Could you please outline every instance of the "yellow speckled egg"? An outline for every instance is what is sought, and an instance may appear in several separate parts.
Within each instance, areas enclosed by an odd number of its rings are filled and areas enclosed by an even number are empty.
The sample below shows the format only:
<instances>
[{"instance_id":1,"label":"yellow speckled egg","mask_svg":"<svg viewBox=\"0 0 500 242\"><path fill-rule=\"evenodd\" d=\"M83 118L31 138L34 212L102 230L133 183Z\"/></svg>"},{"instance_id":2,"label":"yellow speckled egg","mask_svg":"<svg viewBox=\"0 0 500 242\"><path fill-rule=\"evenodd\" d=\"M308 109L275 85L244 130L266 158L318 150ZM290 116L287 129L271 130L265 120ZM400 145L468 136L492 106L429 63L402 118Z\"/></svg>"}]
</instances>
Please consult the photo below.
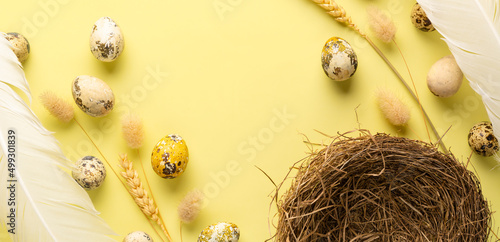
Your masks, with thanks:
<instances>
[{"instance_id":1,"label":"yellow speckled egg","mask_svg":"<svg viewBox=\"0 0 500 242\"><path fill-rule=\"evenodd\" d=\"M238 242L240 235L240 231L238 227L232 223L220 222L215 224L214 224L207 227L201 232L198 238L198 242Z\"/></svg>"},{"instance_id":2,"label":"yellow speckled egg","mask_svg":"<svg viewBox=\"0 0 500 242\"><path fill-rule=\"evenodd\" d=\"M189 159L189 155L187 146L185 142L181 136L175 134L171 134L164 137L157 143L152 152L151 161L153 169L160 177L169 179L178 177L180 175L185 171Z\"/></svg>"},{"instance_id":3,"label":"yellow speckled egg","mask_svg":"<svg viewBox=\"0 0 500 242\"><path fill-rule=\"evenodd\" d=\"M328 77L336 81L343 81L348 79L353 76L357 68L358 64L357 56L349 43L343 39L338 37L331 37L325 44L322 51L321 56L322 66L325 73Z\"/></svg>"}]
</instances>

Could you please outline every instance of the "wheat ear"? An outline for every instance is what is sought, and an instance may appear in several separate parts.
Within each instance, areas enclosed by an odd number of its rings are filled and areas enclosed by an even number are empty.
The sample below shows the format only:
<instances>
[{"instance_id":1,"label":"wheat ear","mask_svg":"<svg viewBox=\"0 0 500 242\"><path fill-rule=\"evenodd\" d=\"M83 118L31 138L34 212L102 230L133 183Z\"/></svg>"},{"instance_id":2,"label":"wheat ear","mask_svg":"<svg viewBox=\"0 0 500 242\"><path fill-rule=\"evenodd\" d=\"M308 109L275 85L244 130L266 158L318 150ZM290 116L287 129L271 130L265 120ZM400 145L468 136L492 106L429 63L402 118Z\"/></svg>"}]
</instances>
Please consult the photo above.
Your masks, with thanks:
<instances>
[{"instance_id":1,"label":"wheat ear","mask_svg":"<svg viewBox=\"0 0 500 242\"><path fill-rule=\"evenodd\" d=\"M324 9L327 10L327 13L335 18L335 20L346 25L352 29L365 38L366 36L352 21L351 17L347 15L345 10L342 6L338 5L335 1L331 0L311 0L314 2Z\"/></svg>"},{"instance_id":2,"label":"wheat ear","mask_svg":"<svg viewBox=\"0 0 500 242\"><path fill-rule=\"evenodd\" d=\"M122 177L125 179L128 186L129 191L133 196L136 203L144 214L153 221L156 222L165 234L169 241L172 241L172 239L162 220L158 207L155 204L153 200L149 197L147 192L144 188L136 170L133 167L133 165L126 154L120 154L119 157L119 164L124 171L121 172Z\"/></svg>"},{"instance_id":3,"label":"wheat ear","mask_svg":"<svg viewBox=\"0 0 500 242\"><path fill-rule=\"evenodd\" d=\"M445 153L449 153L445 145L442 140L442 138L437 131L430 118L426 112L421 104L419 99L415 93L410 87L401 75L388 59L378 47L374 44L372 40L357 27L352 21L351 17L347 15L345 9L339 5L333 0L311 0L327 11L328 14L334 17L336 21L346 25L347 26L352 29L364 38L383 60L396 75L409 92L415 101L418 103L434 134L439 140L438 141L441 147Z\"/></svg>"}]
</instances>

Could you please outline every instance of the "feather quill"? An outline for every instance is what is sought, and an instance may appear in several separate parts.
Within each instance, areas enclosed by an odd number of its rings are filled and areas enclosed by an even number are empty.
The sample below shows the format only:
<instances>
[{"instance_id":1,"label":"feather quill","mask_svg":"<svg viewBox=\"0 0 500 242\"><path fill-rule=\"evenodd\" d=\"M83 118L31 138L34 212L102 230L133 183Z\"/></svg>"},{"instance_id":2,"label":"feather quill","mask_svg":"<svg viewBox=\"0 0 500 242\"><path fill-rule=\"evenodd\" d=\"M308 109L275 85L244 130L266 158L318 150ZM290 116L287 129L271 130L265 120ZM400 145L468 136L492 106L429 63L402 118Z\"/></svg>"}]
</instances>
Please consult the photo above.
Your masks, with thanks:
<instances>
[{"instance_id":1,"label":"feather quill","mask_svg":"<svg viewBox=\"0 0 500 242\"><path fill-rule=\"evenodd\" d=\"M86 191L81 188L68 173L72 165L63 154L56 140L49 131L44 128L36 116L22 98L11 87L18 87L31 101L31 94L20 63L10 47L10 43L4 38L0 36L0 183L0 219L8 229L16 234L9 233L13 241L113 241L108 235L114 234L107 224L98 215ZM9 155L13 150L8 149L8 130L13 130L15 134L15 164L15 171L9 169ZM15 225L11 227L12 218L15 217ZM6 189L12 183L15 189ZM9 198L15 203L8 204ZM15 177L10 177L12 171ZM16 180L13 183L7 180ZM15 209L13 215L11 209Z\"/></svg>"},{"instance_id":2,"label":"feather quill","mask_svg":"<svg viewBox=\"0 0 500 242\"><path fill-rule=\"evenodd\" d=\"M462 71L468 80L471 88L481 96L491 122L494 128L494 133L496 137L500 137L500 26L500 2L495 0L417 0L436 29L440 32Z\"/></svg>"}]
</instances>

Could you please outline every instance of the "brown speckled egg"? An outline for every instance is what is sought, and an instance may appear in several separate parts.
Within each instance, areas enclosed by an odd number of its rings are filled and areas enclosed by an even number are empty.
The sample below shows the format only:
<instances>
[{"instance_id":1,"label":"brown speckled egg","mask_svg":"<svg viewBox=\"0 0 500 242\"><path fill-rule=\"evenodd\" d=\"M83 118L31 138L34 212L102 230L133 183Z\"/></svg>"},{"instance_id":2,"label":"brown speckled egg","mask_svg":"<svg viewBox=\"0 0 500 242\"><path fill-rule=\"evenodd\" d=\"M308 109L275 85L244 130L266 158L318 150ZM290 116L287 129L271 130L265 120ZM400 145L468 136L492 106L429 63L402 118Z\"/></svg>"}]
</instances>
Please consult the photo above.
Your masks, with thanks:
<instances>
[{"instance_id":1,"label":"brown speckled egg","mask_svg":"<svg viewBox=\"0 0 500 242\"><path fill-rule=\"evenodd\" d=\"M83 75L76 77L72 84L72 94L75 102L80 109L89 115L95 117L101 117L106 115L113 109L115 100L113 92L109 86L103 81L95 77L86 75Z\"/></svg>"},{"instance_id":2,"label":"brown speckled egg","mask_svg":"<svg viewBox=\"0 0 500 242\"><path fill-rule=\"evenodd\" d=\"M30 51L30 46L28 40L22 35L18 33L12 32L5 34L5 38L11 43L13 51L14 51L20 62L23 62L28 59Z\"/></svg>"},{"instance_id":3,"label":"brown speckled egg","mask_svg":"<svg viewBox=\"0 0 500 242\"><path fill-rule=\"evenodd\" d=\"M358 64L357 57L353 49L349 43L343 39L336 37L331 37L325 44L322 51L321 56L322 66L324 71L327 76L333 80L338 81L343 81L348 79L353 76L357 68Z\"/></svg>"},{"instance_id":4,"label":"brown speckled egg","mask_svg":"<svg viewBox=\"0 0 500 242\"><path fill-rule=\"evenodd\" d=\"M182 174L185 170L187 166L189 159L189 155L187 146L185 142L181 136L175 134L171 134L162 138L156 145L153 149L151 157L151 161L153 169L160 177L165 178L175 178Z\"/></svg>"},{"instance_id":5,"label":"brown speckled egg","mask_svg":"<svg viewBox=\"0 0 500 242\"><path fill-rule=\"evenodd\" d=\"M434 31L435 29L431 22L424 11L421 7L419 3L416 3L413 7L411 13L411 20L414 26L418 29L422 31L427 32Z\"/></svg>"},{"instance_id":6,"label":"brown speckled egg","mask_svg":"<svg viewBox=\"0 0 500 242\"><path fill-rule=\"evenodd\" d=\"M468 141L469 145L474 152L478 154L486 157L491 156L496 153L499 149L499 144L497 138L494 136L492 124L489 122L481 122L474 125L470 130L468 136Z\"/></svg>"},{"instance_id":7,"label":"brown speckled egg","mask_svg":"<svg viewBox=\"0 0 500 242\"><path fill-rule=\"evenodd\" d=\"M76 162L75 167L72 172L73 177L84 189L88 190L92 190L98 188L102 184L105 179L106 175L106 170L104 164L97 158L93 156L85 156Z\"/></svg>"},{"instance_id":8,"label":"brown speckled egg","mask_svg":"<svg viewBox=\"0 0 500 242\"><path fill-rule=\"evenodd\" d=\"M129 233L123 240L123 242L153 242L153 239L146 233L142 231L136 231Z\"/></svg>"},{"instance_id":9,"label":"brown speckled egg","mask_svg":"<svg viewBox=\"0 0 500 242\"><path fill-rule=\"evenodd\" d=\"M106 62L111 62L115 60L122 52L124 48L124 38L122 32L120 28L115 22L115 21L108 17L103 17L96 21L93 27L90 38L90 47L91 51L96 58L101 61Z\"/></svg>"},{"instance_id":10,"label":"brown speckled egg","mask_svg":"<svg viewBox=\"0 0 500 242\"><path fill-rule=\"evenodd\" d=\"M238 227L232 223L220 222L215 224L214 224L207 227L201 232L198 238L198 242L238 242L240 235L240 231Z\"/></svg>"}]
</instances>

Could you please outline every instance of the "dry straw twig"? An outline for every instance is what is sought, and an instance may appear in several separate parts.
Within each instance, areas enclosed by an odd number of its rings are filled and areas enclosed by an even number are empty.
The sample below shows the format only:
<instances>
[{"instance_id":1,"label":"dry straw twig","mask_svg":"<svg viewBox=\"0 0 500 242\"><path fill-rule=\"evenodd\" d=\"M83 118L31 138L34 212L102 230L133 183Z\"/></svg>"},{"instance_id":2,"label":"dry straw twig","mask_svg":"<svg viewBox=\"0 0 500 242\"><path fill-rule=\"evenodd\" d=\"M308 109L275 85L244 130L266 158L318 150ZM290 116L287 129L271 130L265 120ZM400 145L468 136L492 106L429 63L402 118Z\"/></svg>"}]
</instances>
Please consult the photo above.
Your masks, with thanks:
<instances>
[{"instance_id":1,"label":"dry straw twig","mask_svg":"<svg viewBox=\"0 0 500 242\"><path fill-rule=\"evenodd\" d=\"M133 167L133 165L126 154L119 155L119 164L124 171L121 172L122 177L125 179L128 186L129 191L133 196L136 203L144 214L153 221L157 223L167 237L169 241L173 241L168 231L165 226L159 210L153 200L149 197L147 192L144 188L136 170Z\"/></svg>"}]
</instances>

